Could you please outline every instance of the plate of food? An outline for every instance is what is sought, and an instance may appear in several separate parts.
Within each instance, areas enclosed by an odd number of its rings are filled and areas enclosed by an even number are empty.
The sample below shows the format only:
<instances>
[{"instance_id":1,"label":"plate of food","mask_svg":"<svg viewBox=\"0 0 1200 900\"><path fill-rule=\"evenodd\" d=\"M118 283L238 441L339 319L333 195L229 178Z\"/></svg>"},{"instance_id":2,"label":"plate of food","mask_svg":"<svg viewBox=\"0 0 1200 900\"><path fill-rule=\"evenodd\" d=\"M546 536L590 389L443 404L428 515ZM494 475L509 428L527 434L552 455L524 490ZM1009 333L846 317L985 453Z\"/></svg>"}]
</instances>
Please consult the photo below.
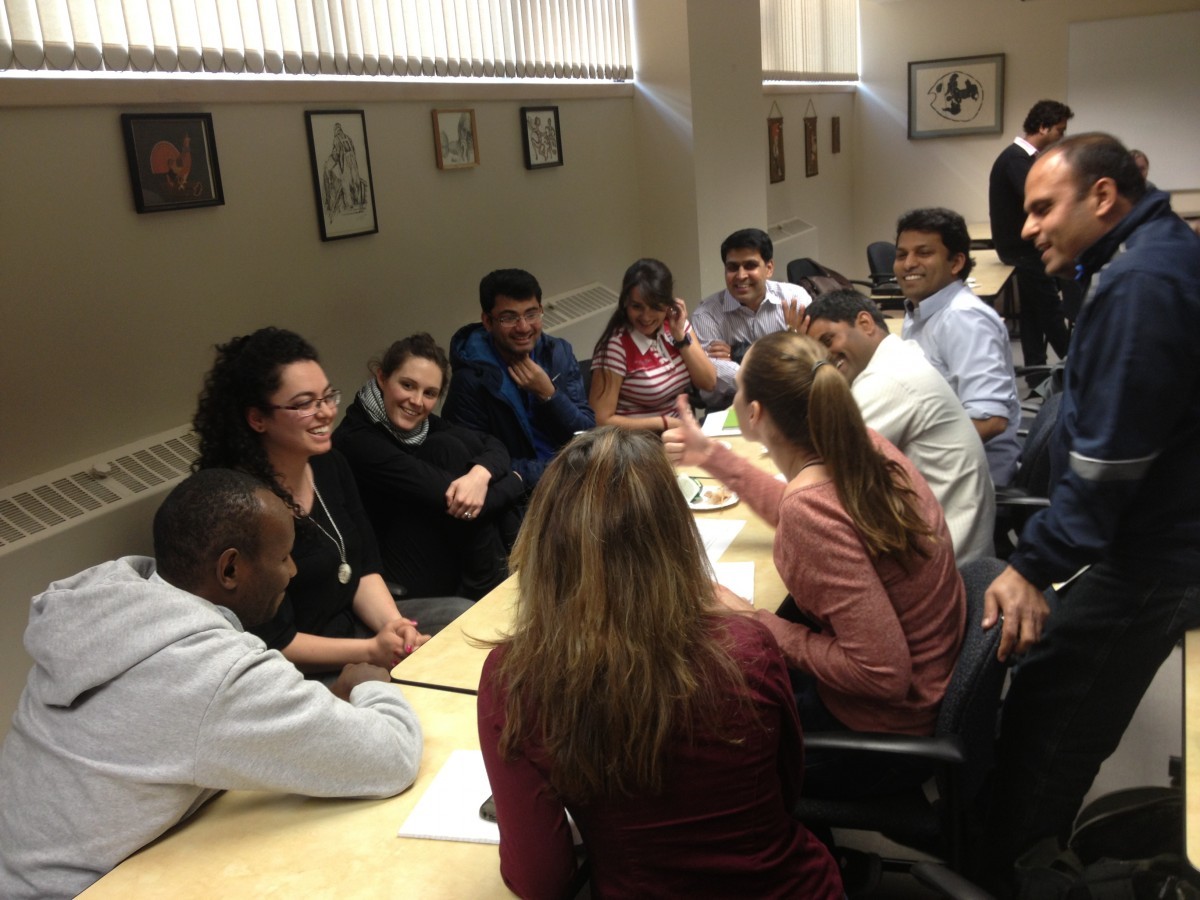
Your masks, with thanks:
<instances>
[{"instance_id":1,"label":"plate of food","mask_svg":"<svg viewBox=\"0 0 1200 900\"><path fill-rule=\"evenodd\" d=\"M691 509L698 511L718 510L730 507L736 504L739 499L737 494L725 486L715 482L707 484L696 478L685 475L678 475L677 480L680 490Z\"/></svg>"}]
</instances>

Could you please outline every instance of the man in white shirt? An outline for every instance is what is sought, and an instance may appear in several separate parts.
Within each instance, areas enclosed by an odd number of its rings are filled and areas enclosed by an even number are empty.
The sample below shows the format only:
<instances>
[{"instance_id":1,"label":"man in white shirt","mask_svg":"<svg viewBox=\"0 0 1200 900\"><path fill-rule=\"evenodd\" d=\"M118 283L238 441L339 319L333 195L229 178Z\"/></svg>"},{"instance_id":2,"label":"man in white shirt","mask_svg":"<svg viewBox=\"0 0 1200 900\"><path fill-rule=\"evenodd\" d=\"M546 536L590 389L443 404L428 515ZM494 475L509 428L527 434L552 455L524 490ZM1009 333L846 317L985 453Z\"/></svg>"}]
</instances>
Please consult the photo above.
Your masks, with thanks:
<instances>
[{"instance_id":1,"label":"man in white shirt","mask_svg":"<svg viewBox=\"0 0 1200 900\"><path fill-rule=\"evenodd\" d=\"M808 334L828 348L832 362L851 384L851 390L867 425L888 439L915 464L944 510L958 564L992 554L995 510L994 491L982 442L946 379L927 362L919 346L889 333L884 317L869 299L850 289L824 294L808 307Z\"/></svg>"},{"instance_id":2,"label":"man in white shirt","mask_svg":"<svg viewBox=\"0 0 1200 900\"><path fill-rule=\"evenodd\" d=\"M795 301L802 310L812 301L807 292L799 286L770 280L774 272L773 243L765 232L756 228L738 230L727 237L720 247L725 268L726 289L706 298L691 316L692 327L715 366L718 382L713 390L699 392L709 410L727 409L736 393L735 377L746 349L759 337L787 329L783 301Z\"/></svg>"},{"instance_id":3,"label":"man in white shirt","mask_svg":"<svg viewBox=\"0 0 1200 900\"><path fill-rule=\"evenodd\" d=\"M994 485L1007 486L1015 470L1020 450L1017 432L1021 413L1007 328L995 310L976 297L964 282L974 262L969 257L970 240L963 217L946 208L915 209L900 218L897 228L895 274L906 300L902 336L919 344L929 362L947 379L983 441Z\"/></svg>"}]
</instances>

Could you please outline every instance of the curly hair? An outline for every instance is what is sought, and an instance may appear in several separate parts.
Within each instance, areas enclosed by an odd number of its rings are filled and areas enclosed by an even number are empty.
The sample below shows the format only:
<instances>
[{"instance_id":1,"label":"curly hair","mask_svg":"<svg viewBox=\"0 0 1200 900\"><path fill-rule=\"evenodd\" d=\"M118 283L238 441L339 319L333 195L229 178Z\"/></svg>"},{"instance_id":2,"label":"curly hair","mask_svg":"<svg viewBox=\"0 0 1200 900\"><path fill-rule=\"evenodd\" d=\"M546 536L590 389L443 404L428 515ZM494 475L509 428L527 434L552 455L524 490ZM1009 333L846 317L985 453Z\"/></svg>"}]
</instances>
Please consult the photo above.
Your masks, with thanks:
<instances>
[{"instance_id":1,"label":"curly hair","mask_svg":"<svg viewBox=\"0 0 1200 900\"><path fill-rule=\"evenodd\" d=\"M267 327L216 346L217 356L213 366L206 375L192 424L200 440L199 458L192 465L193 471L220 467L240 470L258 478L295 510L297 506L290 493L283 488L258 434L251 429L246 418L246 410L256 407L265 411L270 411L269 397L280 387L282 367L298 361L320 362L315 348L294 332L273 327Z\"/></svg>"}]
</instances>

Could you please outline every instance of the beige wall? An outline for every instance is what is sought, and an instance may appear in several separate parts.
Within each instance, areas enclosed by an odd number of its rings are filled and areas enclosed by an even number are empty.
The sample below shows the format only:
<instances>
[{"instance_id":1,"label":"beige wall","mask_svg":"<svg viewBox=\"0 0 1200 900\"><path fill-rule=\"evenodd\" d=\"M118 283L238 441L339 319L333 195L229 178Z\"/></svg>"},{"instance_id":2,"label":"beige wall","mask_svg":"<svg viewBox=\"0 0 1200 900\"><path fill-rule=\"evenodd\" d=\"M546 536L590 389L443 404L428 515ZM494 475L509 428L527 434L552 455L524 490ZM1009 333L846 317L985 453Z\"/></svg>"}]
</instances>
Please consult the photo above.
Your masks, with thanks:
<instances>
[{"instance_id":1,"label":"beige wall","mask_svg":"<svg viewBox=\"0 0 1200 900\"><path fill-rule=\"evenodd\" d=\"M942 205L958 210L969 222L987 219L987 179L993 159L1019 131L1026 112L1039 98L1067 100L1068 27L1071 22L1145 15L1200 8L1198 0L1028 0L861 0L862 81L857 95L853 201L854 243L863 249L869 241L893 238L897 216L912 207ZM907 140L907 62L999 52L1007 54L1003 134L911 141Z\"/></svg>"},{"instance_id":2,"label":"beige wall","mask_svg":"<svg viewBox=\"0 0 1200 900\"><path fill-rule=\"evenodd\" d=\"M0 109L0 132L7 136L0 179L0 257L3 269L3 342L0 378L18 410L0 435L0 486L187 422L214 343L269 323L296 329L318 346L334 383L352 390L364 374L366 359L393 339L423 328L445 343L456 326L478 317L477 287L480 276L497 266L521 266L536 273L548 294L592 281L616 284L625 265L641 251L641 230L627 199L637 191L632 109L628 97L554 101L560 108L565 166L530 172L523 168L517 107L543 99L341 103L365 110L380 233L323 244L319 236L303 111L325 103L207 103L165 108L202 109L212 112L226 202L225 206L138 216L133 209L118 114L163 107L144 104ZM444 173L435 168L429 110L435 106L471 105L476 111L482 166Z\"/></svg>"}]
</instances>

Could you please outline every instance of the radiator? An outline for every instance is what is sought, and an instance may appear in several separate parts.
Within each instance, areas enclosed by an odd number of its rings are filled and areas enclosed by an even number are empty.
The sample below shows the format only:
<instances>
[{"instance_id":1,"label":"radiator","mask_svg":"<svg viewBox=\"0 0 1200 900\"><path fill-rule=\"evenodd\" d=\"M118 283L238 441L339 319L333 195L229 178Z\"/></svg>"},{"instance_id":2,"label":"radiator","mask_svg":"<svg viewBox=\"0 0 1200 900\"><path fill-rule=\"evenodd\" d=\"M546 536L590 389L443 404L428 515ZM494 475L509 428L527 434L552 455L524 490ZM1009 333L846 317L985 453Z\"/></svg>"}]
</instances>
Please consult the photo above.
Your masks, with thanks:
<instances>
[{"instance_id":1,"label":"radiator","mask_svg":"<svg viewBox=\"0 0 1200 900\"><path fill-rule=\"evenodd\" d=\"M52 583L89 567L123 555L152 553L151 520L165 493L186 475L197 453L198 439L185 425L0 490L0 739L6 733L31 661L23 650L22 637L27 623L30 598Z\"/></svg>"},{"instance_id":2,"label":"radiator","mask_svg":"<svg viewBox=\"0 0 1200 900\"><path fill-rule=\"evenodd\" d=\"M546 333L567 340L573 348L577 360L590 361L593 350L617 304L620 295L600 283L592 283L564 293L543 299L544 315L543 328Z\"/></svg>"}]
</instances>

